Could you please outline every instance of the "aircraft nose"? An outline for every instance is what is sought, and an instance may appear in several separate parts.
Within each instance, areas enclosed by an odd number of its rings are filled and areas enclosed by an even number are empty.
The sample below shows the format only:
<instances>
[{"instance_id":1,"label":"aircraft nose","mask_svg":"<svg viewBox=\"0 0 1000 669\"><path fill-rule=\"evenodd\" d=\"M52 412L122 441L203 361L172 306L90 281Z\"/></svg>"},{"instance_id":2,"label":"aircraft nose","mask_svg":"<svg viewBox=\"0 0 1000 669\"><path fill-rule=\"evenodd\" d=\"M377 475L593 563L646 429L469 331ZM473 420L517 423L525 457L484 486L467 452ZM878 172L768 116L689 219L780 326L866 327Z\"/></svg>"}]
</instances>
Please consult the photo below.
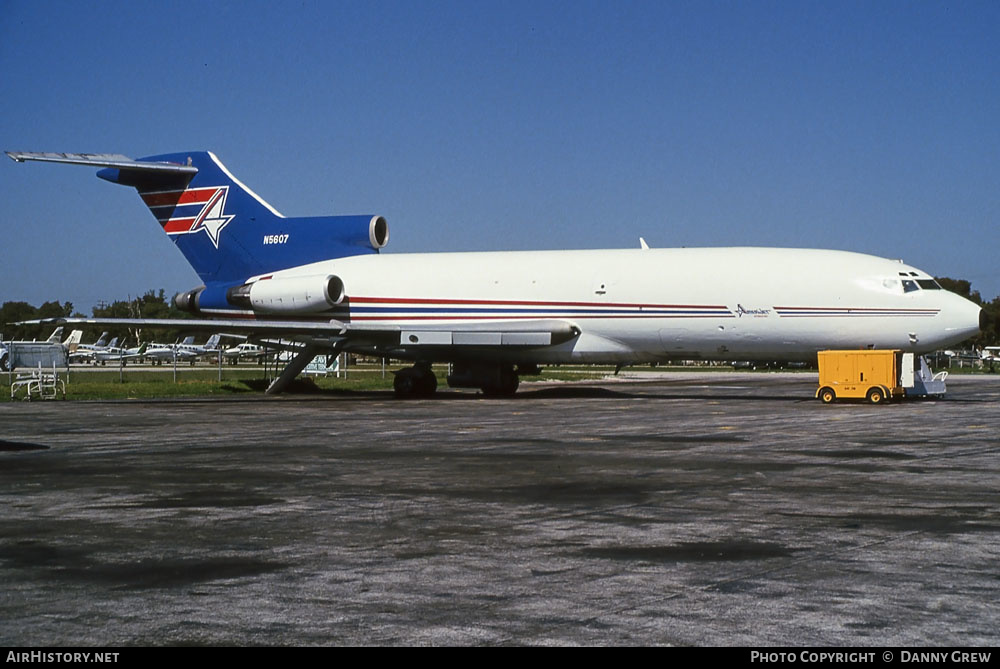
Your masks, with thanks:
<instances>
[{"instance_id":1,"label":"aircraft nose","mask_svg":"<svg viewBox=\"0 0 1000 669\"><path fill-rule=\"evenodd\" d=\"M946 299L942 306L944 307L942 315L946 314L947 323L942 332L943 338L935 344L938 346L945 346L957 344L969 338L976 336L986 328L987 315L979 305L958 295L943 295Z\"/></svg>"}]
</instances>

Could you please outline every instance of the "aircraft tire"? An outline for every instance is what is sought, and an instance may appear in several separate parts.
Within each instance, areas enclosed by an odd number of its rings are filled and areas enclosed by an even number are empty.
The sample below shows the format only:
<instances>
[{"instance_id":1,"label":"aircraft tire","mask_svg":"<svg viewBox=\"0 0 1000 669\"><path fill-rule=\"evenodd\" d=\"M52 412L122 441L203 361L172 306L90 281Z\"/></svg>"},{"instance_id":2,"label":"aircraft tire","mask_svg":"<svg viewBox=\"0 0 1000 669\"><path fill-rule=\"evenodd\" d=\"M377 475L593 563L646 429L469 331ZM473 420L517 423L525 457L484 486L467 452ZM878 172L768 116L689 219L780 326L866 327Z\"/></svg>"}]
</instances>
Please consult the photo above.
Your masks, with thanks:
<instances>
[{"instance_id":1,"label":"aircraft tire","mask_svg":"<svg viewBox=\"0 0 1000 669\"><path fill-rule=\"evenodd\" d=\"M489 397L511 397L515 395L519 385L519 376L512 370L504 370L501 375L498 383L481 387L483 394Z\"/></svg>"},{"instance_id":2,"label":"aircraft tire","mask_svg":"<svg viewBox=\"0 0 1000 669\"><path fill-rule=\"evenodd\" d=\"M875 405L882 404L886 399L884 391L881 388L873 387L866 393L866 398L868 402Z\"/></svg>"},{"instance_id":3,"label":"aircraft tire","mask_svg":"<svg viewBox=\"0 0 1000 669\"><path fill-rule=\"evenodd\" d=\"M435 375L429 368L421 372L418 382L418 396L423 397L431 397L436 391L438 383Z\"/></svg>"},{"instance_id":4,"label":"aircraft tire","mask_svg":"<svg viewBox=\"0 0 1000 669\"><path fill-rule=\"evenodd\" d=\"M433 396L437 388L437 379L429 366L416 366L396 371L393 385L395 396L400 399L404 399Z\"/></svg>"},{"instance_id":5,"label":"aircraft tire","mask_svg":"<svg viewBox=\"0 0 1000 669\"><path fill-rule=\"evenodd\" d=\"M825 404L831 404L836 400L836 396L835 391L829 387L825 387L819 390L818 396L821 402Z\"/></svg>"},{"instance_id":6,"label":"aircraft tire","mask_svg":"<svg viewBox=\"0 0 1000 669\"><path fill-rule=\"evenodd\" d=\"M416 383L411 374L405 374L405 369L396 374L393 383L394 393L397 398L404 399L412 397L415 393L415 389Z\"/></svg>"},{"instance_id":7,"label":"aircraft tire","mask_svg":"<svg viewBox=\"0 0 1000 669\"><path fill-rule=\"evenodd\" d=\"M399 399L408 399L416 397L420 395L420 379L414 368L408 368L398 371L396 374L393 383L395 397Z\"/></svg>"}]
</instances>

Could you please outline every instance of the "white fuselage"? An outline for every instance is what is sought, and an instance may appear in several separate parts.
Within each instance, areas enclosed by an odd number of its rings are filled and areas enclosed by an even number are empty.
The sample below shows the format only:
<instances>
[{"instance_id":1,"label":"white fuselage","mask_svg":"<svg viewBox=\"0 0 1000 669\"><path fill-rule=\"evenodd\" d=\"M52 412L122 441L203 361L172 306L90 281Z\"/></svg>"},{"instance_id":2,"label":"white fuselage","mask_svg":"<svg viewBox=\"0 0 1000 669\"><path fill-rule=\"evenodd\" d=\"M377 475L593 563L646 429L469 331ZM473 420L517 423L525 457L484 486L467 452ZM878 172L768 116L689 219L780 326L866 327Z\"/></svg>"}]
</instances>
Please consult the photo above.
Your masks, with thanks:
<instances>
[{"instance_id":1,"label":"white fuselage","mask_svg":"<svg viewBox=\"0 0 1000 669\"><path fill-rule=\"evenodd\" d=\"M331 260L273 273L272 277L335 275L342 280L348 305L316 317L362 323L411 326L557 319L575 324L582 334L561 344L511 354L515 359L537 362L640 362L682 358L795 360L812 358L819 349L888 348L925 352L962 341L978 332L980 307L939 287L927 273L894 260L843 251L761 248L658 249L366 255Z\"/></svg>"}]
</instances>

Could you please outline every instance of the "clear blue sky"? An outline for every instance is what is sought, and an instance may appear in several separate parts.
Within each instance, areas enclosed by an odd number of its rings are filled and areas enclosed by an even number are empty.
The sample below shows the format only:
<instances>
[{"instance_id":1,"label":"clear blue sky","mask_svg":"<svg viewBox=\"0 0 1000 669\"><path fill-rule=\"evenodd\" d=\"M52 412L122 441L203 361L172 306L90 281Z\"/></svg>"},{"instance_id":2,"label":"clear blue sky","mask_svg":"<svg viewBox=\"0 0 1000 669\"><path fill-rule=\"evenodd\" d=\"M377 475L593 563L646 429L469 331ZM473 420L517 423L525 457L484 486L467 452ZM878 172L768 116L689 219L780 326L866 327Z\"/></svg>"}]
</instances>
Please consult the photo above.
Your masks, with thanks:
<instances>
[{"instance_id":1,"label":"clear blue sky","mask_svg":"<svg viewBox=\"0 0 1000 669\"><path fill-rule=\"evenodd\" d=\"M653 247L743 245L838 248L903 259L933 274L970 279L987 299L1000 294L1000 2L650 1L155 2L0 0L0 149L122 153L135 157L175 151L211 149L240 179L286 215L382 213L391 223L390 252L635 247L641 234ZM132 190L103 182L89 168L15 163L0 159L0 300L69 300L87 314L95 303L162 288L170 293L198 286L198 279Z\"/></svg>"}]
</instances>

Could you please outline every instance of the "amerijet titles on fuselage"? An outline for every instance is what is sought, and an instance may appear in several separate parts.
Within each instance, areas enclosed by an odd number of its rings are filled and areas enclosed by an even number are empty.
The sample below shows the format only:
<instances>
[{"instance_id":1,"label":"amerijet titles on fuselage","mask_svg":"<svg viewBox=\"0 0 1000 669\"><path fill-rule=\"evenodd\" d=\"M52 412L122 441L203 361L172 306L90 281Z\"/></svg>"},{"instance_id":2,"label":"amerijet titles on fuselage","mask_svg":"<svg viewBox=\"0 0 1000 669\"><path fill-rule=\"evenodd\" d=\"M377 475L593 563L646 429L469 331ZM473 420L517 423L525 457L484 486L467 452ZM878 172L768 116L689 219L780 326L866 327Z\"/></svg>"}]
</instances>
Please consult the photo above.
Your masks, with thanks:
<instances>
[{"instance_id":1,"label":"amerijet titles on fuselage","mask_svg":"<svg viewBox=\"0 0 1000 669\"><path fill-rule=\"evenodd\" d=\"M943 289L925 272L898 261L844 251L767 248L707 248L618 250L396 254L379 253L389 240L386 219L377 215L286 218L238 180L209 152L176 153L133 160L121 155L25 153L7 152L12 159L100 166L101 179L135 188L156 219L198 273L204 285L175 297L176 306L204 318L192 320L60 319L67 323L159 325L245 334L249 341L294 351L296 355L267 392L281 392L316 354L345 351L413 361L413 366L397 372L395 386L398 395L431 395L437 386L430 363L451 362L450 386L482 388L487 394L512 395L521 375L536 373L540 364L583 362L625 364L697 358L728 360L814 360L818 349L893 348L921 353L959 342L979 332L980 307Z\"/></svg>"}]
</instances>

